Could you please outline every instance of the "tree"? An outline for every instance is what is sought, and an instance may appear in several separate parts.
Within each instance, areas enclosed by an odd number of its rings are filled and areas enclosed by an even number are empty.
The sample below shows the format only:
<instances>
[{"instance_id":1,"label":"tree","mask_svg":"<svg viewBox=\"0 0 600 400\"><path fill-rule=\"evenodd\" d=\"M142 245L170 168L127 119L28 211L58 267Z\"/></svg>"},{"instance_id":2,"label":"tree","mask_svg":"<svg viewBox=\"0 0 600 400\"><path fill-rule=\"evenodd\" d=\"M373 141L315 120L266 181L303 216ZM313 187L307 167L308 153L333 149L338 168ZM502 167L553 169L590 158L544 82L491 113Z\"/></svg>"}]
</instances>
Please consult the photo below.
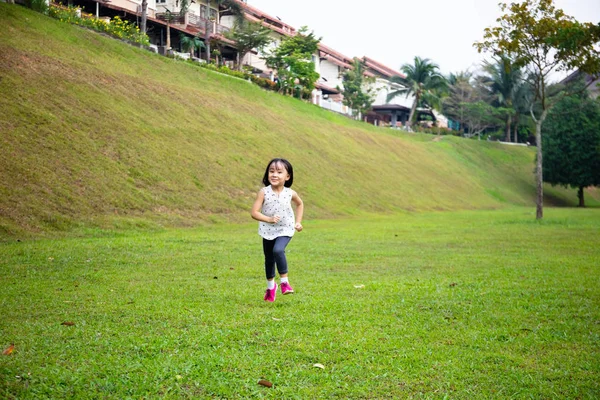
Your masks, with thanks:
<instances>
[{"instance_id":1,"label":"tree","mask_svg":"<svg viewBox=\"0 0 600 400\"><path fill-rule=\"evenodd\" d=\"M407 124L409 129L416 116L416 110L418 106L437 108L441 106L441 100L440 91L445 89L447 85L446 79L440 74L438 65L434 64L427 58L423 59L415 56L413 64L405 64L401 66L401 70L407 77L396 76L389 79L393 82L401 84L404 88L389 93L387 97L388 102L395 97L402 94L409 96L413 94L414 98Z\"/></svg>"},{"instance_id":2,"label":"tree","mask_svg":"<svg viewBox=\"0 0 600 400\"><path fill-rule=\"evenodd\" d=\"M169 9L165 7L165 11L166 11L165 15L166 27L166 46L167 50L171 49L171 44L170 27L171 23L175 20L175 16L173 14ZM185 18L188 10L193 0L176 0L176 5L178 5L180 9L179 12L179 16Z\"/></svg>"},{"instance_id":3,"label":"tree","mask_svg":"<svg viewBox=\"0 0 600 400\"><path fill-rule=\"evenodd\" d=\"M283 39L280 45L264 57L267 66L277 71L277 78L279 81L279 91L286 93L292 90L295 86L299 85L308 90L313 90L319 75L315 70L312 55L317 51L320 38L316 38L313 32L308 33L308 28L305 26L300 29L296 35L287 37Z\"/></svg>"},{"instance_id":4,"label":"tree","mask_svg":"<svg viewBox=\"0 0 600 400\"><path fill-rule=\"evenodd\" d=\"M353 109L356 117L358 117L370 109L374 101L374 90L371 85L375 82L375 79L364 75L366 69L365 65L365 61L355 57L353 63L353 68L346 71L342 74L343 93L343 104Z\"/></svg>"},{"instance_id":5,"label":"tree","mask_svg":"<svg viewBox=\"0 0 600 400\"><path fill-rule=\"evenodd\" d=\"M505 56L500 56L492 63L488 61L484 62L483 68L487 75L486 79L490 90L495 99L497 105L505 108L510 111L505 114L505 141L511 142L511 125L514 114L515 116L514 105L518 91L523 85L523 80L521 68L513 64L509 58Z\"/></svg>"},{"instance_id":6,"label":"tree","mask_svg":"<svg viewBox=\"0 0 600 400\"><path fill-rule=\"evenodd\" d=\"M184 34L180 34L180 42L183 50L189 52L191 57L194 57L194 52L197 48L199 50L206 47L203 41L201 41L199 37L195 36L189 36Z\"/></svg>"},{"instance_id":7,"label":"tree","mask_svg":"<svg viewBox=\"0 0 600 400\"><path fill-rule=\"evenodd\" d=\"M511 58L517 66L527 66L529 70L530 84L536 100L540 105L538 114L534 112L533 102L529 112L535 122L535 130L537 151L536 164L536 219L543 219L543 170L542 147L542 125L550 110L561 96L556 96L553 100L548 96L547 91L549 76L553 72L570 69L578 69L585 73L596 75L600 72L600 52L593 47L600 39L600 26L589 23L579 23L559 9L554 8L553 0L525 0L520 3L500 4L501 11L506 13L497 19L498 26L484 29L484 40L473 44L480 52L485 51L491 52L496 56L506 56Z\"/></svg>"},{"instance_id":8,"label":"tree","mask_svg":"<svg viewBox=\"0 0 600 400\"><path fill-rule=\"evenodd\" d=\"M588 99L585 92L581 95L574 95L565 97L549 112L545 126L545 132L543 137L544 159L543 169L544 181L556 185L570 186L578 189L579 207L585 207L584 188L589 186L600 185L600 104Z\"/></svg>"},{"instance_id":9,"label":"tree","mask_svg":"<svg viewBox=\"0 0 600 400\"><path fill-rule=\"evenodd\" d=\"M476 135L481 139L481 135L486 129L498 126L502 121L502 119L508 110L502 108L494 107L485 101L480 100L473 102L466 102L462 104L465 124L467 127L467 136L470 137Z\"/></svg>"},{"instance_id":10,"label":"tree","mask_svg":"<svg viewBox=\"0 0 600 400\"><path fill-rule=\"evenodd\" d=\"M451 73L447 79L448 83L448 95L442 101L444 114L456 121L459 125L459 131L463 131L466 126L465 116L466 117L464 104L476 101L481 99L478 92L471 82L473 75L467 71L456 73Z\"/></svg>"},{"instance_id":11,"label":"tree","mask_svg":"<svg viewBox=\"0 0 600 400\"><path fill-rule=\"evenodd\" d=\"M258 23L249 22L239 25L237 25L225 35L228 38L235 41L238 52L238 70L241 70L242 61L246 54L254 49L261 51L274 40L270 36L271 30Z\"/></svg>"}]
</instances>

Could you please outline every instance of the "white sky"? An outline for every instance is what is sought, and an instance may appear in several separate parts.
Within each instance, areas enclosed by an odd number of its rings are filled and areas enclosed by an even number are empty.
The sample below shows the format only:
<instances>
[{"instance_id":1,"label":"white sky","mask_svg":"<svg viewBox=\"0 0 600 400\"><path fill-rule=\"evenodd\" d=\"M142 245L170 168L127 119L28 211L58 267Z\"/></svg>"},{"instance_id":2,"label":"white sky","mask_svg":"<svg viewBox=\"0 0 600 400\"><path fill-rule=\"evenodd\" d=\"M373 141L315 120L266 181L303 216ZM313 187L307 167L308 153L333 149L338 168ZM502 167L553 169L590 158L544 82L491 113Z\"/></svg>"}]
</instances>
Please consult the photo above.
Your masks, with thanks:
<instances>
[{"instance_id":1,"label":"white sky","mask_svg":"<svg viewBox=\"0 0 600 400\"><path fill-rule=\"evenodd\" d=\"M412 63L414 57L428 58L437 63L444 74L468 70L475 71L486 55L480 55L472 45L476 41L482 40L484 28L497 25L495 21L502 13L498 5L500 0L384 0L370 2L339 0L305 0L301 1L279 0L247 0L247 3L274 17L279 17L284 22L298 29L305 24L318 37L322 37L322 43L349 57L367 56L397 71L403 63ZM600 22L600 0L555 0L554 5L580 22Z\"/></svg>"}]
</instances>

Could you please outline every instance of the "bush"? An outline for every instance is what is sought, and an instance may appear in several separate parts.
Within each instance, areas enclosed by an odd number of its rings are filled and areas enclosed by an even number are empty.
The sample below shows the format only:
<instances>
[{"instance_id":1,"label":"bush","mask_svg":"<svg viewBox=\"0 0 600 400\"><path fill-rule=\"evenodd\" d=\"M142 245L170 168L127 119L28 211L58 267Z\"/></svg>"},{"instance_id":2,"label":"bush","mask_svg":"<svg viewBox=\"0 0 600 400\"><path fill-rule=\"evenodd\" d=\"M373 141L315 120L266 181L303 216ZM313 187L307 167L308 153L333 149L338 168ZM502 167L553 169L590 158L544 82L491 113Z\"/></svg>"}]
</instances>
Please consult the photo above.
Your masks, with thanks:
<instances>
[{"instance_id":1,"label":"bush","mask_svg":"<svg viewBox=\"0 0 600 400\"><path fill-rule=\"evenodd\" d=\"M137 44L146 46L149 45L149 39L147 35L141 32L139 28L134 23L123 20L117 16L112 19L110 24L91 15L81 13L78 8L70 6L66 7L54 5L50 5L48 9L48 15L61 21L86 27L93 30L106 33L116 38ZM44 1L42 0L30 0L33 1Z\"/></svg>"}]
</instances>

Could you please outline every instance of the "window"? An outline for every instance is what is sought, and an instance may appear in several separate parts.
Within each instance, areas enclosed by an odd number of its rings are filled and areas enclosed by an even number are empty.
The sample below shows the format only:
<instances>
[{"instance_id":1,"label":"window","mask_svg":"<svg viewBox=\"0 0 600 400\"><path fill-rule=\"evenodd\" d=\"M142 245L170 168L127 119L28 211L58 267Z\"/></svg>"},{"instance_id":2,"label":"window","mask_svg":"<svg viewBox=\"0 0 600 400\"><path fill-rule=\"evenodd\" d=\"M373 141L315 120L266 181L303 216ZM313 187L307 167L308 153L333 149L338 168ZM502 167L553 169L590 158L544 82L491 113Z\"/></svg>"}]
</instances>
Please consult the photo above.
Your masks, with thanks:
<instances>
[{"instance_id":1,"label":"window","mask_svg":"<svg viewBox=\"0 0 600 400\"><path fill-rule=\"evenodd\" d=\"M156 0L156 4L162 4L166 3L166 0Z\"/></svg>"},{"instance_id":2,"label":"window","mask_svg":"<svg viewBox=\"0 0 600 400\"><path fill-rule=\"evenodd\" d=\"M215 20L217 19L217 10L216 10L212 8L210 10L210 18L208 19Z\"/></svg>"},{"instance_id":3,"label":"window","mask_svg":"<svg viewBox=\"0 0 600 400\"><path fill-rule=\"evenodd\" d=\"M204 19L207 19L207 6L205 5L200 5L200 17ZM162 0L165 1L167 0Z\"/></svg>"}]
</instances>

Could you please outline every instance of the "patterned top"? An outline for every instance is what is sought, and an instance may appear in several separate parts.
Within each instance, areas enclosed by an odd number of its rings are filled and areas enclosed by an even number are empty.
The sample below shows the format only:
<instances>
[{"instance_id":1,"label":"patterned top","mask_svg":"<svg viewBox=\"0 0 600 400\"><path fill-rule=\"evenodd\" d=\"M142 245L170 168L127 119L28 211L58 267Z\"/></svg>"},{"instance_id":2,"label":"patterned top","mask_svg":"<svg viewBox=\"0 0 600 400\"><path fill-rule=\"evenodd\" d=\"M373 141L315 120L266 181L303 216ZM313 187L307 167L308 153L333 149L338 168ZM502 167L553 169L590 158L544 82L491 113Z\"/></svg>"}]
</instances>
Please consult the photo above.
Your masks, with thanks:
<instances>
[{"instance_id":1,"label":"patterned top","mask_svg":"<svg viewBox=\"0 0 600 400\"><path fill-rule=\"evenodd\" d=\"M263 188L264 198L261 213L270 217L278 214L281 218L279 222L275 224L262 222L259 221L258 234L265 239L269 240L273 240L281 236L285 236L292 237L295 232L295 218L291 203L293 192L290 188L284 187L282 191L279 195L275 193L270 185Z\"/></svg>"}]
</instances>

